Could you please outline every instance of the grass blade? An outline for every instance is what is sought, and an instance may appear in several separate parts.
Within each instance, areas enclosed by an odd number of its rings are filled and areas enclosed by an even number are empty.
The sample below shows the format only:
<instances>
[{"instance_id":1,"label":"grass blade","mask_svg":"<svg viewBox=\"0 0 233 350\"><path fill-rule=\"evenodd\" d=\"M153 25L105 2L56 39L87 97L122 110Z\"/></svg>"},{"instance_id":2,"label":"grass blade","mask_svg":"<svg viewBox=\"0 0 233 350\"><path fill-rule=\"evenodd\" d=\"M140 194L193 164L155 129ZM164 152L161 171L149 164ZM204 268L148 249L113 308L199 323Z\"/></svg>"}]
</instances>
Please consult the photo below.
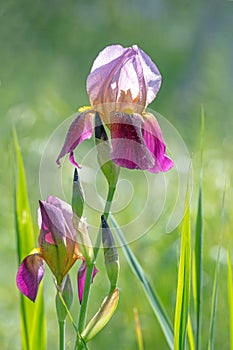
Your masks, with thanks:
<instances>
[{"instance_id":1,"label":"grass blade","mask_svg":"<svg viewBox=\"0 0 233 350\"><path fill-rule=\"evenodd\" d=\"M18 263L20 264L22 260L34 247L34 233L30 210L28 198L25 172L20 149L18 142L16 133L14 131L14 139L15 161L16 166L15 173L14 209L15 211L15 223L17 246ZM37 297L36 303L34 304L20 293L20 311L21 327L22 349L25 350L42 350L46 349L45 321L44 312L44 304L42 290L42 286L40 286L40 291Z\"/></svg>"},{"instance_id":2,"label":"grass blade","mask_svg":"<svg viewBox=\"0 0 233 350\"><path fill-rule=\"evenodd\" d=\"M116 232L118 239L122 246L122 248L127 260L132 271L138 279L146 295L154 313L157 318L166 340L170 349L173 349L173 330L170 322L166 314L162 304L155 290L151 286L141 266L131 250L128 245L121 230L118 225L114 217L110 213L109 217L112 224Z\"/></svg>"},{"instance_id":3,"label":"grass blade","mask_svg":"<svg viewBox=\"0 0 233 350\"><path fill-rule=\"evenodd\" d=\"M215 325L216 309L217 305L218 289L218 281L220 266L220 257L222 242L223 225L224 219L224 213L225 193L225 188L224 190L222 199L221 218L220 228L219 235L219 244L217 258L216 262L214 278L214 282L212 296L212 304L211 309L210 326L209 337L208 346L208 350L214 350L214 331Z\"/></svg>"},{"instance_id":4,"label":"grass blade","mask_svg":"<svg viewBox=\"0 0 233 350\"><path fill-rule=\"evenodd\" d=\"M193 291L194 301L196 316L196 331L195 344L196 350L200 350L201 338L201 319L202 297L202 268L203 270L202 257L203 224L202 205L202 191L203 155L204 130L204 111L202 107L202 118L201 137L201 141L200 150L201 154L200 169L199 191L198 200L197 214L196 223L195 236L193 272Z\"/></svg>"},{"instance_id":5,"label":"grass blade","mask_svg":"<svg viewBox=\"0 0 233 350\"><path fill-rule=\"evenodd\" d=\"M196 350L195 348L195 344L193 332L191 321L190 314L188 316L187 334L188 336L189 346L190 350Z\"/></svg>"},{"instance_id":6,"label":"grass blade","mask_svg":"<svg viewBox=\"0 0 233 350\"><path fill-rule=\"evenodd\" d=\"M186 210L184 216L182 227L181 242L181 246L179 266L178 277L177 289L176 304L174 324L174 350L181 350L185 349L187 329L189 309L190 292L191 272L191 250L190 227L190 216L189 195L187 190L186 201Z\"/></svg>"},{"instance_id":7,"label":"grass blade","mask_svg":"<svg viewBox=\"0 0 233 350\"><path fill-rule=\"evenodd\" d=\"M137 308L134 308L134 317L136 333L137 336L138 350L144 350L143 339L140 323L139 318L138 312Z\"/></svg>"},{"instance_id":8,"label":"grass blade","mask_svg":"<svg viewBox=\"0 0 233 350\"><path fill-rule=\"evenodd\" d=\"M230 254L228 250L228 295L229 313L229 321L230 333L229 331L230 337L230 350L233 350L233 289L232 272L232 268Z\"/></svg>"}]
</instances>

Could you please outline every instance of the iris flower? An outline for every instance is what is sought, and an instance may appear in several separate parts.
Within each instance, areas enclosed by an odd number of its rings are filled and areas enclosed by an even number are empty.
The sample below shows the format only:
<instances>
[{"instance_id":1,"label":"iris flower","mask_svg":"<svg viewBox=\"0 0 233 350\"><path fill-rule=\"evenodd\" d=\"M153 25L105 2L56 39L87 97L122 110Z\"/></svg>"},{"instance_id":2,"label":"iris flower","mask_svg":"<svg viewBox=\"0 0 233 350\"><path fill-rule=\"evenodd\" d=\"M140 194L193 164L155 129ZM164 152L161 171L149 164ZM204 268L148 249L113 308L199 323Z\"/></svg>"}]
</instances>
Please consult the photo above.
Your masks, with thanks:
<instances>
[{"instance_id":1,"label":"iris flower","mask_svg":"<svg viewBox=\"0 0 233 350\"><path fill-rule=\"evenodd\" d=\"M69 153L71 162L76 166L80 166L75 162L73 151L81 142L92 137L94 126L94 116L97 111L102 121L110 131L112 148L111 155L112 160L119 166L131 169L138 169L147 170L154 173L168 171L173 165L173 161L166 155L166 147L159 124L153 114L146 112L146 108L155 98L161 86L161 75L158 69L146 53L135 45L129 48L125 48L119 45L114 45L105 48L97 57L94 62L90 73L87 79L87 90L91 104L90 108L81 109L81 112L72 123L69 129L62 149L57 159L57 163L60 164L60 159L64 156Z\"/></svg>"},{"instance_id":2,"label":"iris flower","mask_svg":"<svg viewBox=\"0 0 233 350\"><path fill-rule=\"evenodd\" d=\"M80 303L82 299L83 289L85 279L86 263L76 241L76 232L72 224L73 213L70 205L55 197L49 196L47 201L39 201L39 211L38 218L40 229L40 234L38 239L39 247L34 249L20 264L16 279L17 285L20 291L31 300L35 301L40 283L44 274L44 262L46 262L56 279L57 286L61 286L64 278L67 274L77 259L81 259L83 261L79 271L83 272L78 274L79 295ZM93 276L98 272L95 268Z\"/></svg>"}]
</instances>

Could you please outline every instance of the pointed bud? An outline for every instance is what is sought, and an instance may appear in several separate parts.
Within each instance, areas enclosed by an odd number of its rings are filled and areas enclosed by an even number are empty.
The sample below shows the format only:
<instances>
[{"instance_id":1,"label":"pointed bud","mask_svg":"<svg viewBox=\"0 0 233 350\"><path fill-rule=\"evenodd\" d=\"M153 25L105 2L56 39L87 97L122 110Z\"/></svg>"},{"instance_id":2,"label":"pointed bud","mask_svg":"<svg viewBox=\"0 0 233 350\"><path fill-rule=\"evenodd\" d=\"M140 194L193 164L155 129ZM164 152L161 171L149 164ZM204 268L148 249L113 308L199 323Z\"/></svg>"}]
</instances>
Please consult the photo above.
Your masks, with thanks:
<instances>
[{"instance_id":1,"label":"pointed bud","mask_svg":"<svg viewBox=\"0 0 233 350\"><path fill-rule=\"evenodd\" d=\"M117 284L119 273L119 260L117 251L112 233L104 216L104 215L101 216L102 228L102 241L104 249L104 257L106 270L107 272L111 287L110 288L111 291L115 289Z\"/></svg>"},{"instance_id":2,"label":"pointed bud","mask_svg":"<svg viewBox=\"0 0 233 350\"><path fill-rule=\"evenodd\" d=\"M97 148L97 154L98 160L100 167L108 182L109 186L114 188L116 185L118 179L120 167L119 167L112 161L111 156L111 148L110 143L109 143L107 134L98 113L98 111L95 116L95 137Z\"/></svg>"},{"instance_id":3,"label":"pointed bud","mask_svg":"<svg viewBox=\"0 0 233 350\"><path fill-rule=\"evenodd\" d=\"M81 334L82 337L86 343L96 336L104 327L109 321L113 315L116 309L118 303L119 297L119 290L117 287L115 290L106 297L101 305L99 310L97 312L89 322L84 330Z\"/></svg>"},{"instance_id":4,"label":"pointed bud","mask_svg":"<svg viewBox=\"0 0 233 350\"><path fill-rule=\"evenodd\" d=\"M79 217L81 217L83 213L84 205L84 195L83 190L79 181L78 172L77 168L76 167L74 171L73 184L72 203L72 209L75 214Z\"/></svg>"},{"instance_id":5,"label":"pointed bud","mask_svg":"<svg viewBox=\"0 0 233 350\"><path fill-rule=\"evenodd\" d=\"M68 274L63 281L62 285L61 287L57 286L58 291L61 293L63 299L62 301L59 294L57 291L56 300L56 306L57 314L59 322L64 322L67 316L67 309L69 310L71 306L73 299L73 294L72 287L70 279L69 274ZM63 301L65 302L66 307L64 306Z\"/></svg>"}]
</instances>

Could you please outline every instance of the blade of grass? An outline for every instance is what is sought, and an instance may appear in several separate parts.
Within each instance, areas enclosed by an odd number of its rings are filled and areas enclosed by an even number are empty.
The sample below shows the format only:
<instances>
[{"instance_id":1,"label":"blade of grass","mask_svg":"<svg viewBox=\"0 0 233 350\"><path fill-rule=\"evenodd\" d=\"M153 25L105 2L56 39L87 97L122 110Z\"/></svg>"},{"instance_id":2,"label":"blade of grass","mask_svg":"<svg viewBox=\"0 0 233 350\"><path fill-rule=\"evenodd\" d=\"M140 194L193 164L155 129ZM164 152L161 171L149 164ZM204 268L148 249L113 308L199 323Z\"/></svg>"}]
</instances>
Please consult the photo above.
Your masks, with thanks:
<instances>
[{"instance_id":1,"label":"blade of grass","mask_svg":"<svg viewBox=\"0 0 233 350\"><path fill-rule=\"evenodd\" d=\"M201 154L200 166L199 185L199 190L198 203L196 223L195 236L194 254L193 273L193 292L195 309L196 317L196 331L195 344L196 350L200 350L201 338L201 319L202 297L202 247L203 226L202 211L202 189L203 167L203 154L204 132L204 111L202 106L201 117L202 117L201 134L200 150Z\"/></svg>"},{"instance_id":2,"label":"blade of grass","mask_svg":"<svg viewBox=\"0 0 233 350\"><path fill-rule=\"evenodd\" d=\"M193 332L191 320L190 313L188 316L188 321L187 330L189 345L190 350L195 350L195 344Z\"/></svg>"},{"instance_id":3,"label":"blade of grass","mask_svg":"<svg viewBox=\"0 0 233 350\"><path fill-rule=\"evenodd\" d=\"M221 218L219 234L219 243L217 257L215 269L212 297L211 313L210 322L209 338L208 343L208 350L213 350L214 348L214 330L215 326L216 310L217 305L218 289L218 282L220 266L220 256L222 244L223 225L224 221L224 212L225 194L225 190L224 188L222 199L221 214Z\"/></svg>"},{"instance_id":4,"label":"blade of grass","mask_svg":"<svg viewBox=\"0 0 233 350\"><path fill-rule=\"evenodd\" d=\"M174 350L181 350L185 349L187 329L188 318L189 310L190 290L191 274L191 250L190 227L190 214L189 197L189 193L187 189L185 211L182 227L181 240L181 247L179 264L178 277L177 290L176 303L174 323Z\"/></svg>"},{"instance_id":5,"label":"blade of grass","mask_svg":"<svg viewBox=\"0 0 233 350\"><path fill-rule=\"evenodd\" d=\"M123 251L130 267L132 271L139 281L147 297L149 302L162 330L166 340L170 349L173 349L173 330L170 322L156 291L152 288L141 266L131 250L128 245L121 230L118 225L113 215L109 214L110 221L116 232L118 239L122 246Z\"/></svg>"},{"instance_id":6,"label":"blade of grass","mask_svg":"<svg viewBox=\"0 0 233 350\"><path fill-rule=\"evenodd\" d=\"M28 198L25 171L16 132L13 133L15 157L15 176L14 201L15 223L17 247L18 263L20 263L25 256L34 248L34 233L30 210ZM40 285L40 291L37 297L36 303L34 304L20 293L20 310L21 328L22 350L42 350L46 349L46 335L45 328L44 305L42 289Z\"/></svg>"},{"instance_id":7,"label":"blade of grass","mask_svg":"<svg viewBox=\"0 0 233 350\"><path fill-rule=\"evenodd\" d=\"M144 350L143 339L140 323L139 318L138 312L137 308L134 308L134 317L136 333L137 336L138 350Z\"/></svg>"},{"instance_id":8,"label":"blade of grass","mask_svg":"<svg viewBox=\"0 0 233 350\"><path fill-rule=\"evenodd\" d=\"M232 271L232 267L231 262L230 253L228 250L228 295L229 313L229 321L230 333L229 331L230 337L230 350L233 350L233 290Z\"/></svg>"}]
</instances>

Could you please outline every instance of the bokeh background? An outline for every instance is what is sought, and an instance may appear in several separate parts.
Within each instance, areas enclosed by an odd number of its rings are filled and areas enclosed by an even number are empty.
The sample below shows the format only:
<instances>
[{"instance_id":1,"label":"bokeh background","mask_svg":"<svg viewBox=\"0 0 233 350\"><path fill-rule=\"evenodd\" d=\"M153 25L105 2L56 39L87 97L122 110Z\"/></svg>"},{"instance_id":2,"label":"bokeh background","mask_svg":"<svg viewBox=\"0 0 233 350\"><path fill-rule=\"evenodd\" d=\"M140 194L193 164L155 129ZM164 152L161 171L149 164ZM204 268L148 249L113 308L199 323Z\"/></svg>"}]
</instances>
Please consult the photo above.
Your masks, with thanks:
<instances>
[{"instance_id":1,"label":"bokeh background","mask_svg":"<svg viewBox=\"0 0 233 350\"><path fill-rule=\"evenodd\" d=\"M16 245L14 228L13 203L14 162L12 144L12 128L16 127L25 163L32 213L36 228L37 202L41 196L39 182L40 162L45 146L54 130L68 117L75 113L78 107L88 104L85 82L94 58L105 46L116 43L126 46L136 44L149 54L159 67L163 77L162 87L151 107L166 117L179 132L188 148L193 162L193 183L192 212L195 219L200 152L201 105L205 111L204 190L204 305L202 329L204 345L208 338L208 334L214 266L218 242L222 191L226 182L226 204L216 329L216 348L229 349L229 335L227 314L226 253L228 249L232 252L232 199L233 105L232 101L233 81L233 53L232 34L233 2L225 0L217 1L162 0L100 1L77 0L59 1L3 1L0 7L0 142L1 157L0 178L0 257L1 261L0 276L0 343L3 350L20 349L19 296L15 284L15 275L17 270ZM146 349L168 349L157 322L138 283L129 269L120 249L121 271L119 284L121 295L119 307L112 321L90 346L90 349L137 349L134 323L133 308L138 308ZM179 244L179 228L166 235L158 224L143 237L130 245L159 293L169 315L173 321L177 276L177 260ZM45 295L48 332L48 349L55 349L57 345L57 328L53 305L54 293L51 275L47 272L45 282ZM91 309L95 311L106 290L105 278L97 277ZM68 348L72 349L73 331L68 323ZM135 207L131 205L131 215L139 204L134 196ZM128 220L122 212L121 221Z\"/></svg>"}]
</instances>

